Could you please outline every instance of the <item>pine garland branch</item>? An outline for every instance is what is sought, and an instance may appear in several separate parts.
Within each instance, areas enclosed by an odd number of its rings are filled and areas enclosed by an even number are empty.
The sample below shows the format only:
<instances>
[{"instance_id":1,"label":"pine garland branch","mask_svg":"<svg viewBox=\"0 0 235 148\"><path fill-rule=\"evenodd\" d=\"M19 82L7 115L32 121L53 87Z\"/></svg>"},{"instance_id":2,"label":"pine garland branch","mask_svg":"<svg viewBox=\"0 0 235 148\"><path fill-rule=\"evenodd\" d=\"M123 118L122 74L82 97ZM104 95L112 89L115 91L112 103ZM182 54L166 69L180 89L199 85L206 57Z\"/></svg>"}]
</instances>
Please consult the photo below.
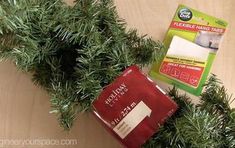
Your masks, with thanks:
<instances>
[{"instance_id":1,"label":"pine garland branch","mask_svg":"<svg viewBox=\"0 0 235 148\"><path fill-rule=\"evenodd\" d=\"M231 109L230 105L234 100L235 98L232 98L232 96L227 94L227 90L226 89L223 85L222 87L221 84L220 80L215 76L217 75L212 74L207 83L204 85L205 89L204 93L201 94L201 101L199 105L202 109L206 109L207 110L213 114L221 114L224 116L229 116Z\"/></svg>"},{"instance_id":2,"label":"pine garland branch","mask_svg":"<svg viewBox=\"0 0 235 148\"><path fill-rule=\"evenodd\" d=\"M204 86L205 90L201 95L199 104L195 105L190 102L190 98L185 95L180 95L175 87L172 90L168 91L169 96L179 105L179 109L160 129L152 138L142 146L148 148L162 147L175 148L180 148L184 147L191 148L225 148L223 147L233 148L235 145L235 114L234 109L230 109L230 103L233 101L220 81L213 73L209 78L207 82Z\"/></svg>"},{"instance_id":3,"label":"pine garland branch","mask_svg":"<svg viewBox=\"0 0 235 148\"><path fill-rule=\"evenodd\" d=\"M136 64L143 66L156 61L161 54L164 48L160 42L156 42L147 37L139 36L135 30L128 31L124 21L119 18L112 0L77 0L74 6L68 6L61 0L0 0L0 42L0 57L11 59L16 63L17 67L25 71L33 73L33 81L41 86L51 94L52 113L57 113L59 122L66 129L70 129L79 112L81 111L88 110L93 102L105 86L112 82L125 68L131 65Z\"/></svg>"}]
</instances>

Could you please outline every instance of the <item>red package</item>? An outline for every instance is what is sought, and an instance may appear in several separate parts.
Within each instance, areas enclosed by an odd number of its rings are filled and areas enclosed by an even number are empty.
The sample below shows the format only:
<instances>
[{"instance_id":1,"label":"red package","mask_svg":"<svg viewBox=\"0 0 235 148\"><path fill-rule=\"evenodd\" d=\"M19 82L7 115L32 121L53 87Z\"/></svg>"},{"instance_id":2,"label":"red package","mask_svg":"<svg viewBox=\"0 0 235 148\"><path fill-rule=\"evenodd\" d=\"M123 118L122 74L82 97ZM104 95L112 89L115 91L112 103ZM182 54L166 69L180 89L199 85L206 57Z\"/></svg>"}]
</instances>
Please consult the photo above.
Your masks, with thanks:
<instances>
[{"instance_id":1,"label":"red package","mask_svg":"<svg viewBox=\"0 0 235 148\"><path fill-rule=\"evenodd\" d=\"M137 66L131 66L124 71L114 82L109 85L103 90L98 98L93 102L94 112L95 115L114 136L125 146L129 148L138 148L148 140L158 129L160 125L164 123L165 120L175 112L177 108L177 104L168 97L156 84L143 74L141 72Z\"/></svg>"}]
</instances>

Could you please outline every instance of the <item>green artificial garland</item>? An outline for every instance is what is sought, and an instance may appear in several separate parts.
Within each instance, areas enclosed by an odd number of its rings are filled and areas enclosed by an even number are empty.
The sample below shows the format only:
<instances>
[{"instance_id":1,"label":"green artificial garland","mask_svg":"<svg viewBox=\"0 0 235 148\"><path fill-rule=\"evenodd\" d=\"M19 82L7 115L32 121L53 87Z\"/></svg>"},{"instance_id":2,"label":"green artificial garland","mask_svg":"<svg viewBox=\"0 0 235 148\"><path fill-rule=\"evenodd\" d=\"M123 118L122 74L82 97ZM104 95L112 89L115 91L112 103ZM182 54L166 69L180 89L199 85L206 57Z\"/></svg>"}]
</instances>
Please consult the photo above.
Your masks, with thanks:
<instances>
[{"instance_id":1,"label":"green artificial garland","mask_svg":"<svg viewBox=\"0 0 235 148\"><path fill-rule=\"evenodd\" d=\"M0 0L0 43L0 57L13 60L19 68L24 71L33 73L33 80L47 90L51 95L52 112L57 113L60 124L66 129L70 129L74 120L79 112L90 108L92 102L101 92L103 87L107 85L127 67L133 64L137 64L141 66L147 65L155 60L162 49L162 45L142 36L141 38L137 36L136 30L132 30L126 31L124 22L118 18L115 8L111 0L78 0L74 6L68 6L61 0Z\"/></svg>"},{"instance_id":2,"label":"green artificial garland","mask_svg":"<svg viewBox=\"0 0 235 148\"><path fill-rule=\"evenodd\" d=\"M217 79L215 75L211 75L207 82L204 86L205 91L201 94L200 99L200 103L196 105L192 103L190 98L186 95L180 95L175 87L168 91L168 95L179 105L179 108L175 114L167 121L165 125L160 128L159 132L156 133L151 139L147 141L143 147L148 148L235 148L235 110L230 108L229 104L235 100L230 96L228 95L224 86L222 86L221 82Z\"/></svg>"},{"instance_id":3,"label":"green artificial garland","mask_svg":"<svg viewBox=\"0 0 235 148\"><path fill-rule=\"evenodd\" d=\"M61 0L0 0L0 58L11 59L21 70L33 73L33 80L50 93L51 97L52 113L57 113L60 124L66 129L70 129L79 112L89 109L93 101L101 92L103 87L107 85L127 67L133 64L137 64L142 67L149 64L163 56L164 50L162 44L144 36L138 36L136 30L127 30L124 21L119 19L112 0L77 0L74 6L68 6ZM203 148L212 147L214 148L235 147L235 112L229 106L231 99L226 92L226 89L222 86L214 75L212 75L205 86L205 91L200 95L201 102L197 105L192 104L187 96L178 94L176 88L169 90L169 95L179 104L179 108L175 115L170 118L160 129L143 147L170 147L175 147L180 148L184 147Z\"/></svg>"}]
</instances>

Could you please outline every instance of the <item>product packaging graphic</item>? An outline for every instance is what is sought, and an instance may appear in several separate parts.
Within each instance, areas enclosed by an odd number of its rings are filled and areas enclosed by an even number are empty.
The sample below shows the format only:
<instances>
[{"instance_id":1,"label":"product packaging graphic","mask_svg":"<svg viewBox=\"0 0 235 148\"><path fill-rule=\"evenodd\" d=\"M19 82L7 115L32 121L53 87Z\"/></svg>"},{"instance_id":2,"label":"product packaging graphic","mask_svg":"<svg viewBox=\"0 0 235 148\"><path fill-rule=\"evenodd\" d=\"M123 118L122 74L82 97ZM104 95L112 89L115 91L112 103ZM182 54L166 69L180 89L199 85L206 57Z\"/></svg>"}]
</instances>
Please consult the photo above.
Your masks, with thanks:
<instances>
[{"instance_id":1,"label":"product packaging graphic","mask_svg":"<svg viewBox=\"0 0 235 148\"><path fill-rule=\"evenodd\" d=\"M162 58L162 62L153 64L150 74L153 78L159 79L168 83L174 85L195 95L200 95L201 92L209 73L218 49L227 26L226 22L222 20L208 15L198 11L190 8L180 4L171 23L165 38L164 40L164 44L167 50L166 55Z\"/></svg>"},{"instance_id":2,"label":"product packaging graphic","mask_svg":"<svg viewBox=\"0 0 235 148\"><path fill-rule=\"evenodd\" d=\"M151 80L143 74L141 72L137 66L131 66L124 71L114 82L109 85L103 90L98 98L93 102L94 112L95 115L112 134L125 146L129 148L139 148L143 144L158 130L159 126L163 124L165 120L175 112L177 108L177 104L173 101Z\"/></svg>"}]
</instances>

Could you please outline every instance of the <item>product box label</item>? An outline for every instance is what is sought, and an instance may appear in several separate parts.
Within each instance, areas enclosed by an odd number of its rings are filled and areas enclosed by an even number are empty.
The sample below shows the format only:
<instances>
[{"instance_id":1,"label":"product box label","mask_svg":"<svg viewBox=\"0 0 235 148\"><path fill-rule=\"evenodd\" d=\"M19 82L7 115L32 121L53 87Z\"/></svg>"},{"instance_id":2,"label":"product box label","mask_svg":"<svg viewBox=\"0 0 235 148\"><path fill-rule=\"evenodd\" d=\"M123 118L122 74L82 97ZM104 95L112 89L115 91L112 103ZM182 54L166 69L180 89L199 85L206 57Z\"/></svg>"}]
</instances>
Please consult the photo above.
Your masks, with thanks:
<instances>
[{"instance_id":1,"label":"product box label","mask_svg":"<svg viewBox=\"0 0 235 148\"><path fill-rule=\"evenodd\" d=\"M166 55L162 58L162 62L153 64L150 74L153 78L159 79L166 82L174 85L191 93L195 95L200 95L201 92L211 68L211 67L225 31L227 24L226 22L222 20L208 15L198 11L190 8L180 4L171 23L165 38L164 40L164 44L167 50Z\"/></svg>"},{"instance_id":2,"label":"product box label","mask_svg":"<svg viewBox=\"0 0 235 148\"><path fill-rule=\"evenodd\" d=\"M143 144L155 133L156 133L160 125L164 123L164 121L176 111L177 107L176 103L169 98L156 84L143 74L141 72L137 66L131 66L124 71L116 80L105 88L101 93L99 97L95 100L93 104L94 110L94 114L113 135L125 146L129 148L139 148Z\"/></svg>"}]
</instances>

